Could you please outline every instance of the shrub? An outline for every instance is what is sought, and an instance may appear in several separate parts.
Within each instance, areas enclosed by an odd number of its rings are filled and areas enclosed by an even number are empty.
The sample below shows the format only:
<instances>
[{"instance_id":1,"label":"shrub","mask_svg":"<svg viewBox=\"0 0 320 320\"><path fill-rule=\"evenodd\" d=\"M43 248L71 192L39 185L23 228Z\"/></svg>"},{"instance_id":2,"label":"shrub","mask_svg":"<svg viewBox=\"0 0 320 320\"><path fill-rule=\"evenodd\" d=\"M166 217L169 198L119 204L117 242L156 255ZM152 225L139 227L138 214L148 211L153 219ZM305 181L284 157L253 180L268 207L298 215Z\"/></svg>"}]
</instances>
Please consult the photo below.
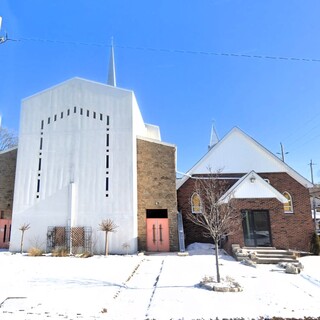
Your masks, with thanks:
<instances>
[{"instance_id":1,"label":"shrub","mask_svg":"<svg viewBox=\"0 0 320 320\"><path fill-rule=\"evenodd\" d=\"M86 251L78 255L80 258L88 258L92 256L92 254L90 252Z\"/></svg>"},{"instance_id":2,"label":"shrub","mask_svg":"<svg viewBox=\"0 0 320 320\"><path fill-rule=\"evenodd\" d=\"M69 255L69 251L65 248L57 248L59 249L54 249L52 252L52 256L57 257L65 257Z\"/></svg>"},{"instance_id":3,"label":"shrub","mask_svg":"<svg viewBox=\"0 0 320 320\"><path fill-rule=\"evenodd\" d=\"M33 247L28 250L28 255L31 256L42 256L44 252L42 249L35 247Z\"/></svg>"},{"instance_id":4,"label":"shrub","mask_svg":"<svg viewBox=\"0 0 320 320\"><path fill-rule=\"evenodd\" d=\"M319 255L320 253L320 242L319 237L316 232L315 232L312 237L311 242L311 246L310 251L315 255Z\"/></svg>"}]
</instances>

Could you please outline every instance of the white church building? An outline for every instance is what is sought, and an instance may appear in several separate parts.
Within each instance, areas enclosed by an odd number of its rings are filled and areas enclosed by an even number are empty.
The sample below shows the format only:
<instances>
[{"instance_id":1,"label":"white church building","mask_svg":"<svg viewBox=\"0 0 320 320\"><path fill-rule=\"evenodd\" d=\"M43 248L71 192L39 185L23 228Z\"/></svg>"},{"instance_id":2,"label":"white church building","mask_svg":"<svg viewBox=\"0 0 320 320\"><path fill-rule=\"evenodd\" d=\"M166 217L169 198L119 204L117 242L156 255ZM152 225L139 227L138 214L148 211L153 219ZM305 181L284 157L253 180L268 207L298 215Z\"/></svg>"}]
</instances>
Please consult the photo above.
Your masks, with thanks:
<instances>
[{"instance_id":1,"label":"white church building","mask_svg":"<svg viewBox=\"0 0 320 320\"><path fill-rule=\"evenodd\" d=\"M139 250L160 251L176 250L177 246L175 174L175 146L161 142L160 127L144 123L134 92L116 87L112 50L108 85L79 78L73 78L25 99L22 103L18 153L14 197L10 247L10 251L20 251L21 232L19 228L24 224L30 224L30 229L25 232L24 251L36 245L48 251L56 247L67 246L74 254L78 251L92 251L96 253L103 253L105 249L105 233L99 230L99 224L106 219L111 219L118 226L117 231L109 235L109 253L135 252ZM157 171L159 158L151 153L155 151L169 155L167 166ZM170 185L158 185L159 180L169 181ZM166 190L166 194L162 195L160 190ZM144 170L149 166L148 173ZM165 175L168 179L161 179Z\"/></svg>"}]
</instances>

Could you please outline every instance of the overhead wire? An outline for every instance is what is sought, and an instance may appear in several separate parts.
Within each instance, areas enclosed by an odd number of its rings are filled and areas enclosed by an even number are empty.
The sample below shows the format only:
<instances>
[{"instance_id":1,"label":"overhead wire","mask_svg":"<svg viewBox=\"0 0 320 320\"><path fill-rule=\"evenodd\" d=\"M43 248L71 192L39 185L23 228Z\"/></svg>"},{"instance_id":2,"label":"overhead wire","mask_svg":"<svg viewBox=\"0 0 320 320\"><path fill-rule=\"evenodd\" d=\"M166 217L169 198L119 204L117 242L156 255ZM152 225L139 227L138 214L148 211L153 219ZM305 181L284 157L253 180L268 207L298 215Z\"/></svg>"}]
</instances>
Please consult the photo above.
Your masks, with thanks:
<instances>
[{"instance_id":1,"label":"overhead wire","mask_svg":"<svg viewBox=\"0 0 320 320\"><path fill-rule=\"evenodd\" d=\"M211 56L234 57L239 58L258 59L288 61L313 62L319 63L320 59L314 58L289 57L285 56L262 55L254 54L230 53L224 52L220 52L197 50L188 50L176 49L160 48L146 47L140 46L118 45L114 45L115 48L135 50L143 51L158 52L170 53L179 54L202 55ZM106 43L100 43L77 41L54 40L52 39L30 38L20 37L22 38L14 38L6 37L0 44L4 44L5 42L10 41L20 42L29 41L58 44L71 45L95 46L98 47L111 47L111 45Z\"/></svg>"}]
</instances>

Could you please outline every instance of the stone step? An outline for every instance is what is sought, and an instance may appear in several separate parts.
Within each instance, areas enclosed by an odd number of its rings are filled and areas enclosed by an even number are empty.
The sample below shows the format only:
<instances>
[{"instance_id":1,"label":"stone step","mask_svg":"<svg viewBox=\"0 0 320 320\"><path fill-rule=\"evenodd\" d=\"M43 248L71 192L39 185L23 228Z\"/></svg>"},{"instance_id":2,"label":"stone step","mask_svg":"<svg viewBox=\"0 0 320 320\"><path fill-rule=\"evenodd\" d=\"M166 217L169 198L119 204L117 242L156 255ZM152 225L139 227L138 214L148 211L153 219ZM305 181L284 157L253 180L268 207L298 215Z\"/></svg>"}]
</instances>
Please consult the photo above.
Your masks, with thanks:
<instances>
[{"instance_id":1,"label":"stone step","mask_svg":"<svg viewBox=\"0 0 320 320\"><path fill-rule=\"evenodd\" d=\"M274 247L242 247L243 250L252 251L261 250L265 250L269 251L270 250L278 250Z\"/></svg>"},{"instance_id":2,"label":"stone step","mask_svg":"<svg viewBox=\"0 0 320 320\"><path fill-rule=\"evenodd\" d=\"M272 257L264 258L258 257L252 261L256 262L258 264L277 264L283 262L292 263L296 263L297 261L296 259L290 258L281 257L275 258L277 257Z\"/></svg>"},{"instance_id":3,"label":"stone step","mask_svg":"<svg viewBox=\"0 0 320 320\"><path fill-rule=\"evenodd\" d=\"M268 256L272 256L279 257L277 256L291 257L295 257L295 254L291 251L284 251L281 250L277 251L272 251L268 252L264 251L256 251L254 252L256 256L261 256L259 257Z\"/></svg>"}]
</instances>

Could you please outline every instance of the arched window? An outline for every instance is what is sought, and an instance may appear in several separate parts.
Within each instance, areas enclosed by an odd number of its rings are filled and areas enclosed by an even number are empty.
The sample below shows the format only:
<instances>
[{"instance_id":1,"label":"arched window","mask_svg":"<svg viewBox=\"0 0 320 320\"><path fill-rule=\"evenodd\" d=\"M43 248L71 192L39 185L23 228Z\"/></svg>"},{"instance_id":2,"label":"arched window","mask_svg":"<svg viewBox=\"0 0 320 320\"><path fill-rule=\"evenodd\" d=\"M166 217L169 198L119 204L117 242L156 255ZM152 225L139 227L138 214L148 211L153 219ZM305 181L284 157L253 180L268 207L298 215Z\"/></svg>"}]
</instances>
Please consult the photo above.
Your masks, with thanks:
<instances>
[{"instance_id":1,"label":"arched window","mask_svg":"<svg viewBox=\"0 0 320 320\"><path fill-rule=\"evenodd\" d=\"M194 193L191 198L191 203L192 213L198 214L196 213L202 213L202 208L200 196L196 193Z\"/></svg>"},{"instance_id":2,"label":"arched window","mask_svg":"<svg viewBox=\"0 0 320 320\"><path fill-rule=\"evenodd\" d=\"M292 198L290 194L291 193L289 193L285 191L283 194L284 196L288 201L285 203L284 204L284 212L289 213L293 213L293 207Z\"/></svg>"}]
</instances>

